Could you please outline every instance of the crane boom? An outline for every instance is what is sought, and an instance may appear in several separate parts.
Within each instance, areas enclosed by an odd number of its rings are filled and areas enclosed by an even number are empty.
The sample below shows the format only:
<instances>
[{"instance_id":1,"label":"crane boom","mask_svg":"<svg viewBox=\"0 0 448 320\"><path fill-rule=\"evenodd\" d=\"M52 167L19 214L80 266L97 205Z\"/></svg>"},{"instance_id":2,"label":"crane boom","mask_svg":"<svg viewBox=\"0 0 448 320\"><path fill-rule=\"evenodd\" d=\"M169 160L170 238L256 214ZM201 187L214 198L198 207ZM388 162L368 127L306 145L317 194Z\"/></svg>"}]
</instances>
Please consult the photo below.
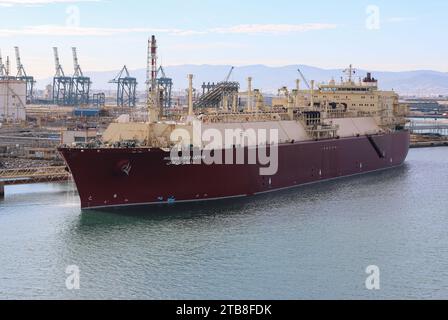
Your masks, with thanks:
<instances>
[{"instance_id":1,"label":"crane boom","mask_svg":"<svg viewBox=\"0 0 448 320\"><path fill-rule=\"evenodd\" d=\"M16 58L17 70L20 70L21 66L21 62L20 55L19 47L16 46L15 48L14 46Z\"/></svg>"},{"instance_id":2,"label":"crane boom","mask_svg":"<svg viewBox=\"0 0 448 320\"><path fill-rule=\"evenodd\" d=\"M157 73L158 76L160 72L161 75L161 78L166 78L166 76L163 66L161 65L158 70Z\"/></svg>"},{"instance_id":3,"label":"crane boom","mask_svg":"<svg viewBox=\"0 0 448 320\"><path fill-rule=\"evenodd\" d=\"M311 87L309 83L300 69L298 69L298 71L302 79L309 90L311 90Z\"/></svg>"},{"instance_id":4,"label":"crane boom","mask_svg":"<svg viewBox=\"0 0 448 320\"><path fill-rule=\"evenodd\" d=\"M9 76L10 74L10 63L9 56L7 56L6 65L6 76Z\"/></svg>"},{"instance_id":5,"label":"crane boom","mask_svg":"<svg viewBox=\"0 0 448 320\"><path fill-rule=\"evenodd\" d=\"M5 75L5 67L3 63L1 52L0 50L0 77L6 76Z\"/></svg>"},{"instance_id":6,"label":"crane boom","mask_svg":"<svg viewBox=\"0 0 448 320\"><path fill-rule=\"evenodd\" d=\"M22 64L21 61L19 47L16 46L15 48L14 46L16 58L17 73L17 77L26 77L26 73Z\"/></svg>"},{"instance_id":7,"label":"crane boom","mask_svg":"<svg viewBox=\"0 0 448 320\"><path fill-rule=\"evenodd\" d=\"M226 77L224 82L228 82L235 68L235 67L232 66L231 69L228 74L227 77Z\"/></svg>"},{"instance_id":8,"label":"crane boom","mask_svg":"<svg viewBox=\"0 0 448 320\"><path fill-rule=\"evenodd\" d=\"M74 70L74 76L77 77L83 77L83 73L79 64L78 58L77 55L77 49L76 47L72 47L73 56Z\"/></svg>"},{"instance_id":9,"label":"crane boom","mask_svg":"<svg viewBox=\"0 0 448 320\"><path fill-rule=\"evenodd\" d=\"M65 75L62 66L61 66L58 52L58 48L57 47L53 47L53 48L55 63L56 77L65 77Z\"/></svg>"},{"instance_id":10,"label":"crane boom","mask_svg":"<svg viewBox=\"0 0 448 320\"><path fill-rule=\"evenodd\" d=\"M114 79L110 80L109 83L119 83L120 79L125 79L130 78L130 74L128 70L126 65L125 65Z\"/></svg>"}]
</instances>

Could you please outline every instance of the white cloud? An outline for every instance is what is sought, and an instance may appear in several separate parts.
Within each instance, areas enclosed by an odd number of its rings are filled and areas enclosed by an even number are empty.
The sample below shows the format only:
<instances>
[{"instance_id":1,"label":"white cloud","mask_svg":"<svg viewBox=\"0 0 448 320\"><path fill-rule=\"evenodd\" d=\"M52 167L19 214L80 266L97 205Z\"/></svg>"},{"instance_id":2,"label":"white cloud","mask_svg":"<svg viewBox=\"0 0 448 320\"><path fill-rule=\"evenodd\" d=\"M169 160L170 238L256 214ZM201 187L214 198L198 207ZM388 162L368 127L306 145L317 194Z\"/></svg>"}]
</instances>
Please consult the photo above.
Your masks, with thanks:
<instances>
[{"instance_id":1,"label":"white cloud","mask_svg":"<svg viewBox=\"0 0 448 320\"><path fill-rule=\"evenodd\" d=\"M414 21L418 20L416 18L408 17L392 17L388 19L388 22L393 23L398 23L405 22Z\"/></svg>"},{"instance_id":2,"label":"white cloud","mask_svg":"<svg viewBox=\"0 0 448 320\"><path fill-rule=\"evenodd\" d=\"M67 3L91 2L100 2L103 0L0 0L0 6L5 7L9 7L21 5L24 6L38 6L50 4Z\"/></svg>"},{"instance_id":3,"label":"white cloud","mask_svg":"<svg viewBox=\"0 0 448 320\"><path fill-rule=\"evenodd\" d=\"M253 24L251 25L239 25L221 28L214 28L202 31L184 29L168 28L111 28L89 27L79 27L67 26L49 25L29 26L18 29L0 29L0 37L15 36L110 36L122 34L139 33L164 33L176 36L188 36L208 34L244 34L248 35L275 34L285 34L321 30L335 29L338 25L330 24L299 24L295 25L287 24Z\"/></svg>"},{"instance_id":4,"label":"white cloud","mask_svg":"<svg viewBox=\"0 0 448 320\"><path fill-rule=\"evenodd\" d=\"M166 47L167 50L175 50L192 51L200 50L223 49L242 49L249 48L249 45L247 44L232 42L207 42L203 43L192 43L194 44L186 43L177 43Z\"/></svg>"},{"instance_id":5,"label":"white cloud","mask_svg":"<svg viewBox=\"0 0 448 320\"><path fill-rule=\"evenodd\" d=\"M221 28L215 28L210 30L211 32L223 34L247 34L251 35L260 34L280 34L291 33L304 32L318 30L323 30L334 29L338 26L334 24L312 23L307 23L305 24L243 24L229 27Z\"/></svg>"},{"instance_id":6,"label":"white cloud","mask_svg":"<svg viewBox=\"0 0 448 320\"><path fill-rule=\"evenodd\" d=\"M112 36L121 34L138 33L166 33L174 35L180 35L180 36L197 34L201 33L192 30L170 29L146 28L106 28L84 27L58 26L56 25L43 25L39 26L30 26L19 29L0 29L0 37L15 36Z\"/></svg>"}]
</instances>

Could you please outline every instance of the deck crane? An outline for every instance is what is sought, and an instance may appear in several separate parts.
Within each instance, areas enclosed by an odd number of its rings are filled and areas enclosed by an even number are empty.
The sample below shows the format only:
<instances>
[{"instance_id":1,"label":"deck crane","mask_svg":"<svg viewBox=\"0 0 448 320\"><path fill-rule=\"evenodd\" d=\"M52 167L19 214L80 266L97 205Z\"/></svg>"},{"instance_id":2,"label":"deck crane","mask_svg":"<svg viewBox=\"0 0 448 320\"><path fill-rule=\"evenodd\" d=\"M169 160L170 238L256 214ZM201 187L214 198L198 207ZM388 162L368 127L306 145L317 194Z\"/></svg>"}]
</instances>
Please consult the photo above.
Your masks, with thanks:
<instances>
[{"instance_id":1,"label":"deck crane","mask_svg":"<svg viewBox=\"0 0 448 320\"><path fill-rule=\"evenodd\" d=\"M302 79L309 90L311 90L311 87L309 83L300 69L298 69L298 71Z\"/></svg>"},{"instance_id":2,"label":"deck crane","mask_svg":"<svg viewBox=\"0 0 448 320\"><path fill-rule=\"evenodd\" d=\"M224 81L225 82L229 82L231 76L235 68L236 67L232 66L227 76Z\"/></svg>"}]
</instances>

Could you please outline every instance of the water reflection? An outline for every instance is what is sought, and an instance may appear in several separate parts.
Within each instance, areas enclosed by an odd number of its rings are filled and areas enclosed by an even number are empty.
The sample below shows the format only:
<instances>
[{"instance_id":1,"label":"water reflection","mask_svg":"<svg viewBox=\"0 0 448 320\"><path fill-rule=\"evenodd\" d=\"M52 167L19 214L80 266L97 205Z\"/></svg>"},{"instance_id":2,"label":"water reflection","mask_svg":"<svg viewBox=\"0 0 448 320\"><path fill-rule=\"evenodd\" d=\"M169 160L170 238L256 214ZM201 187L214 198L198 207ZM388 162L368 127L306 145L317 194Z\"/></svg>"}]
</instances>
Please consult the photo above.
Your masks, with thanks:
<instances>
[{"instance_id":1,"label":"water reflection","mask_svg":"<svg viewBox=\"0 0 448 320\"><path fill-rule=\"evenodd\" d=\"M411 151L408 163L400 168L248 198L157 207L124 208L117 210L81 211L76 191L69 185L36 185L29 188L15 188L0 205L0 237L2 248L0 297L115 299L232 299L369 298L373 296L363 288L366 265L379 264L385 273L384 289L375 297L388 298L419 297L440 297L448 286L448 278L443 276L448 266L448 252L442 245L448 242L446 208L448 203L443 191L448 188L445 176L448 169L447 149L421 149ZM82 272L82 290L76 294L65 290L66 266L77 264Z\"/></svg>"}]
</instances>

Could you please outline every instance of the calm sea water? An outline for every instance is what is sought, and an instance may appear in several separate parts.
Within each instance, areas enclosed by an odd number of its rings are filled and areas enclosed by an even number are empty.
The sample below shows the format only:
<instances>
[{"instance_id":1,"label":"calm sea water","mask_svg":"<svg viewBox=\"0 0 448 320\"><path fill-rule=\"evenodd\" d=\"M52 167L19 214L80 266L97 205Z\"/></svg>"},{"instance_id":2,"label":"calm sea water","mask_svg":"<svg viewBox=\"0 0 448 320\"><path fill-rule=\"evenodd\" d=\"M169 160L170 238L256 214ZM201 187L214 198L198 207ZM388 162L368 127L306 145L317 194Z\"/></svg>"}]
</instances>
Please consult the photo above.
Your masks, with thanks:
<instances>
[{"instance_id":1,"label":"calm sea water","mask_svg":"<svg viewBox=\"0 0 448 320\"><path fill-rule=\"evenodd\" d=\"M249 199L195 205L106 212L81 212L72 184L54 184L8 187L6 200L0 202L0 299L42 298L83 299L277 299L328 298L333 299L448 298L448 148L412 150L405 166L399 169L331 182ZM365 289L366 269L370 265L377 265L381 271L381 290L373 292ZM72 291L66 289L66 267L75 264L80 268L80 290Z\"/></svg>"}]
</instances>

